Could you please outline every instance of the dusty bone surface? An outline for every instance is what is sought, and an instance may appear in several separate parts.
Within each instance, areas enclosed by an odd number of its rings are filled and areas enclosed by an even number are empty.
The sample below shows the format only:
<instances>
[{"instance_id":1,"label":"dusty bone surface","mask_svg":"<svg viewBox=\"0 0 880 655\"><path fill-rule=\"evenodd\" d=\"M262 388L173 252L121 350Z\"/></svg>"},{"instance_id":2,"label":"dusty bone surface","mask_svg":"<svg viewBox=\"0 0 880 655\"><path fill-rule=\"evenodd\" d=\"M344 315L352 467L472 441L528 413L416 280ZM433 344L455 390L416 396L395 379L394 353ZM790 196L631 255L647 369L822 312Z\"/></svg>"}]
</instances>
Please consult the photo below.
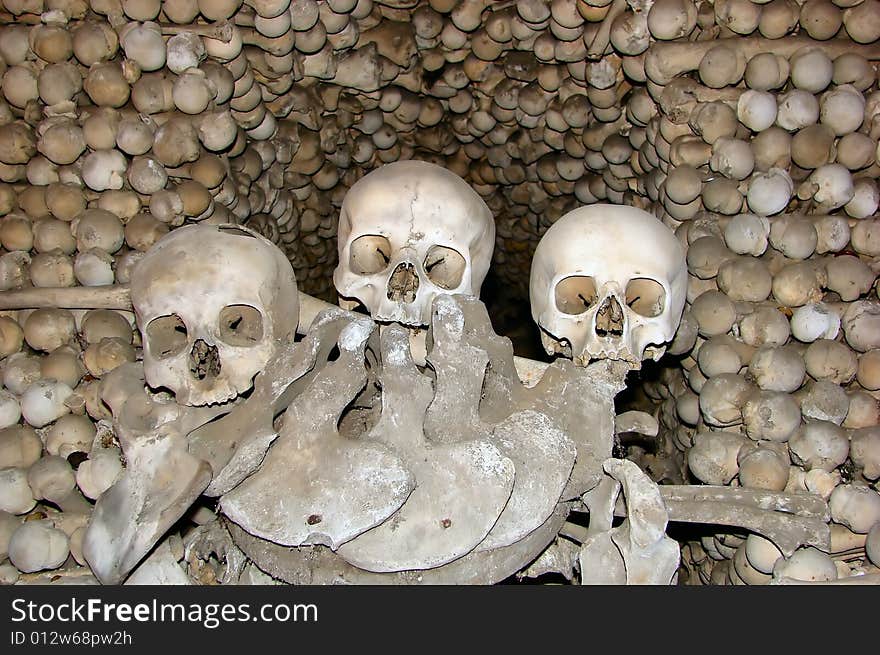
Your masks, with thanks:
<instances>
[{"instance_id":1,"label":"dusty bone surface","mask_svg":"<svg viewBox=\"0 0 880 655\"><path fill-rule=\"evenodd\" d=\"M676 575L679 564L680 554L678 544L665 534L669 517L658 487L636 464L627 460L608 459L603 466L608 476L594 489L584 495L584 501L590 509L591 521L585 540L578 554L581 584L670 584ZM615 502L620 498L621 490L627 506L627 519L617 527L612 528Z\"/></svg>"},{"instance_id":2,"label":"dusty bone surface","mask_svg":"<svg viewBox=\"0 0 880 655\"><path fill-rule=\"evenodd\" d=\"M84 554L95 576L105 584L119 584L203 491L211 479L210 465L187 452L185 437L189 432L218 415L218 408L186 408L171 402L155 402L144 389L143 370L137 363L119 367L106 379L107 388L102 396L114 412L114 428L126 460L125 470L116 482L99 497L89 524L83 547Z\"/></svg>"},{"instance_id":3,"label":"dusty bone surface","mask_svg":"<svg viewBox=\"0 0 880 655\"><path fill-rule=\"evenodd\" d=\"M254 561L275 576L285 569L269 553L287 553L290 567L282 577L293 580L326 575L307 572L309 560L339 558L355 568L390 575L396 580L497 581L514 573L548 543L565 501L596 484L601 474L601 462L610 452L613 435L613 397L620 390L625 369L599 365L584 370L564 361L551 366L538 386L528 390L516 376L510 344L493 333L483 306L475 298L443 295L435 299L429 336L428 369L420 372L411 359L406 331L392 327L382 333L369 379L362 364L371 329L361 334L355 353L345 356L350 329L338 332L340 359L327 363L302 390L298 402L330 425L335 425L342 410L368 384L379 384L380 393L361 394L357 402L380 404L359 416L367 426L340 421L363 434L350 442L361 449L380 443L396 453L417 485L410 494L403 480L404 502L381 519L377 527L360 525L360 534L339 545L321 534L323 522L350 521L372 503L337 508L338 518L317 502L274 518L307 538L285 544L277 536L261 548L258 541L245 536L241 548L255 557L262 551L268 562ZM307 444L294 436L310 423L296 420L296 400L284 415L278 439L271 445L259 470L221 498L221 507L232 522L261 538L259 526L267 524L265 497L296 477L288 474ZM336 367L352 387L345 396L321 396L323 385L341 386ZM450 488L442 482L451 472L483 482ZM343 499L346 479L327 480ZM437 484L446 486L441 492L419 494L419 489L431 490ZM436 533L432 539L414 543L415 535ZM401 411L404 388L412 407ZM536 532L550 538L538 544L531 536ZM359 377L341 366L360 366ZM483 400L474 392L486 384ZM492 565L493 560L504 560L504 567ZM328 331L318 318L316 329ZM281 503L298 502L287 496ZM278 544L303 548L281 549ZM335 472L321 472L319 480ZM392 499L386 489L383 501ZM414 388L418 402L411 401Z\"/></svg>"}]
</instances>

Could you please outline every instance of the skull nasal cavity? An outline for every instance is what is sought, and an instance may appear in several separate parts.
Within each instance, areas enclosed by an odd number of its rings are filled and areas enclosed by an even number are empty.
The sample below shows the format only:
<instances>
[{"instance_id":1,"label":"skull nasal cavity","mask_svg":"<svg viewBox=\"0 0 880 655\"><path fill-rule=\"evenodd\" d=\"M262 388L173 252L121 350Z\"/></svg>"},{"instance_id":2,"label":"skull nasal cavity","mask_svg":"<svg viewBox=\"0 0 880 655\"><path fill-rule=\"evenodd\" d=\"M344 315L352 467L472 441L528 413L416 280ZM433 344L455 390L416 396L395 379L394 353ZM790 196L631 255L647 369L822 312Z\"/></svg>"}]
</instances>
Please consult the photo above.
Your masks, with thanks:
<instances>
[{"instance_id":1,"label":"skull nasal cavity","mask_svg":"<svg viewBox=\"0 0 880 655\"><path fill-rule=\"evenodd\" d=\"M624 320L624 314L622 308L614 296L609 296L598 310L596 317L596 334L601 337L621 337L623 334Z\"/></svg>"},{"instance_id":2,"label":"skull nasal cavity","mask_svg":"<svg viewBox=\"0 0 880 655\"><path fill-rule=\"evenodd\" d=\"M415 271L413 263L403 262L396 267L389 280L387 292L387 298L395 302L410 303L415 301L419 285L419 279Z\"/></svg>"},{"instance_id":3,"label":"skull nasal cavity","mask_svg":"<svg viewBox=\"0 0 880 655\"><path fill-rule=\"evenodd\" d=\"M190 371L195 378L199 380L216 377L220 374L221 364L217 346L210 345L200 338L194 344L190 353Z\"/></svg>"}]
</instances>

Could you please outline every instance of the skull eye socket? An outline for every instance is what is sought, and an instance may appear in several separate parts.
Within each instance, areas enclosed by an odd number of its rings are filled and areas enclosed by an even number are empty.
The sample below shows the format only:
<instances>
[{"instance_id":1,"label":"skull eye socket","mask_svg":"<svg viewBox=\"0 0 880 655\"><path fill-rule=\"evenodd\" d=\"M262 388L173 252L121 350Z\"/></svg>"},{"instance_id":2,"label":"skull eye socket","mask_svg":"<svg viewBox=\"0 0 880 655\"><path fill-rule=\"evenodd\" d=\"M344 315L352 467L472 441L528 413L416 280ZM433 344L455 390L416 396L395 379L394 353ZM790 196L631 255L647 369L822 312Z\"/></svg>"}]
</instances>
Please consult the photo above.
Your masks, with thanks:
<instances>
[{"instance_id":1,"label":"skull eye socket","mask_svg":"<svg viewBox=\"0 0 880 655\"><path fill-rule=\"evenodd\" d=\"M381 272L386 269L390 261L392 250L390 242L386 237L378 235L364 235L353 241L350 247L350 269L359 275L369 275Z\"/></svg>"},{"instance_id":2,"label":"skull eye socket","mask_svg":"<svg viewBox=\"0 0 880 655\"><path fill-rule=\"evenodd\" d=\"M644 317L652 318L660 315L664 310L666 294L662 285L654 280L646 278L635 278L630 280L626 288L626 305L636 313Z\"/></svg>"},{"instance_id":3,"label":"skull eye socket","mask_svg":"<svg viewBox=\"0 0 880 655\"><path fill-rule=\"evenodd\" d=\"M219 331L221 340L230 345L235 346L247 347L254 346L262 340L263 334L263 325L261 313L253 307L246 305L229 305L220 312L219 319Z\"/></svg>"},{"instance_id":4,"label":"skull eye socket","mask_svg":"<svg viewBox=\"0 0 880 655\"><path fill-rule=\"evenodd\" d=\"M557 309L564 314L573 315L578 315L583 313L594 305L598 298L596 282L591 276L571 276L561 280L555 287L555 301Z\"/></svg>"},{"instance_id":5,"label":"skull eye socket","mask_svg":"<svg viewBox=\"0 0 880 655\"><path fill-rule=\"evenodd\" d=\"M145 330L152 353L159 358L165 358L177 354L183 350L188 343L188 334L186 326L180 317L174 314L158 317L149 322Z\"/></svg>"},{"instance_id":6,"label":"skull eye socket","mask_svg":"<svg viewBox=\"0 0 880 655\"><path fill-rule=\"evenodd\" d=\"M463 256L455 250L444 246L434 245L428 252L424 262L424 269L429 279L437 286L448 290L457 288L461 283L466 266L466 262Z\"/></svg>"}]
</instances>

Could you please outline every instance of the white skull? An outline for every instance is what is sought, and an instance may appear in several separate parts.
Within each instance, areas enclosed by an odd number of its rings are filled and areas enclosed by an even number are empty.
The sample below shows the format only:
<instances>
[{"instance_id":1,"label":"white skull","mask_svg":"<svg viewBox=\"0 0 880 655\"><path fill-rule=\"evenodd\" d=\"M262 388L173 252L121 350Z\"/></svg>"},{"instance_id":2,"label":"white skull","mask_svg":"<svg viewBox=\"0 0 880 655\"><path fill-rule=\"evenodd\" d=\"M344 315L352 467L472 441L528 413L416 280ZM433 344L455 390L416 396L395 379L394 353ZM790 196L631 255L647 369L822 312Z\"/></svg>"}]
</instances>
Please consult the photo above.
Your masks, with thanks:
<instances>
[{"instance_id":1,"label":"white skull","mask_svg":"<svg viewBox=\"0 0 880 655\"><path fill-rule=\"evenodd\" d=\"M403 161L386 165L370 173L353 185L344 198L339 219L338 238L339 263L334 273L334 281L342 306L352 307L359 300L378 322L396 322L415 327L429 325L432 301L437 294L466 294L478 296L492 257L495 235L494 221L488 206L466 182L453 173L437 165L420 161Z\"/></svg>"},{"instance_id":2,"label":"white skull","mask_svg":"<svg viewBox=\"0 0 880 655\"><path fill-rule=\"evenodd\" d=\"M582 366L594 359L613 359L626 361L636 369L647 356L659 360L678 327L686 299L687 271L684 249L672 232L651 214L633 207L597 204L576 209L563 216L547 230L536 248L530 274L530 299L532 316L541 329L541 338L547 352L566 355Z\"/></svg>"},{"instance_id":3,"label":"white skull","mask_svg":"<svg viewBox=\"0 0 880 655\"><path fill-rule=\"evenodd\" d=\"M281 250L256 232L236 225L190 225L172 231L153 246L136 265L131 276L131 298L143 341L145 379L151 387L164 387L173 391L180 405L201 405L225 402L250 389L254 378L274 352L276 340L292 337L299 319L299 300L293 269Z\"/></svg>"}]
</instances>

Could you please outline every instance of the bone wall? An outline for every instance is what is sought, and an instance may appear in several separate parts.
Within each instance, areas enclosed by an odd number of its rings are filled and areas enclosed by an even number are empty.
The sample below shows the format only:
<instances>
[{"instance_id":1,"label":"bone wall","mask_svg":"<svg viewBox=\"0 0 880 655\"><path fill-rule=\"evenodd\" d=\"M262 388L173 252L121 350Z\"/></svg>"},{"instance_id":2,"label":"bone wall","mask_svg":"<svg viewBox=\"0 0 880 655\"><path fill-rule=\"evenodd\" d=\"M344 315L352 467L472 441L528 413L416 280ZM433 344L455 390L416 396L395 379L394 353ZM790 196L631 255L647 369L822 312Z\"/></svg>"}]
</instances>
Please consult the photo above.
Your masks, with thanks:
<instances>
[{"instance_id":1,"label":"bone wall","mask_svg":"<svg viewBox=\"0 0 880 655\"><path fill-rule=\"evenodd\" d=\"M0 19L0 289L127 283L131 266L163 233L190 222L233 222L250 226L279 244L292 261L301 291L332 300L336 220L344 194L358 178L384 163L416 157L442 164L468 181L496 214L497 241L488 301L499 329L535 346L538 331L522 322L532 252L548 226L575 206L601 201L651 210L689 246L689 303L666 370L642 392L658 410L666 440L657 453L630 452L660 478L813 492L831 501L835 555L803 555L794 563L827 578L872 569L864 555L865 534L880 517L880 409L880 309L876 280L880 242L878 177L880 9L878 0L728 0L380 1L2 0ZM4 527L35 511L51 516L51 559L76 550L83 512L59 518L38 501L56 503L37 480L57 475L66 491L96 498L121 467L112 437L98 422L110 416L94 396L95 382L120 363L137 358L138 336L116 313L55 310L10 313L1 318L3 439L0 479ZM766 582L777 559L739 534L720 533L687 542L695 582Z\"/></svg>"}]
</instances>

